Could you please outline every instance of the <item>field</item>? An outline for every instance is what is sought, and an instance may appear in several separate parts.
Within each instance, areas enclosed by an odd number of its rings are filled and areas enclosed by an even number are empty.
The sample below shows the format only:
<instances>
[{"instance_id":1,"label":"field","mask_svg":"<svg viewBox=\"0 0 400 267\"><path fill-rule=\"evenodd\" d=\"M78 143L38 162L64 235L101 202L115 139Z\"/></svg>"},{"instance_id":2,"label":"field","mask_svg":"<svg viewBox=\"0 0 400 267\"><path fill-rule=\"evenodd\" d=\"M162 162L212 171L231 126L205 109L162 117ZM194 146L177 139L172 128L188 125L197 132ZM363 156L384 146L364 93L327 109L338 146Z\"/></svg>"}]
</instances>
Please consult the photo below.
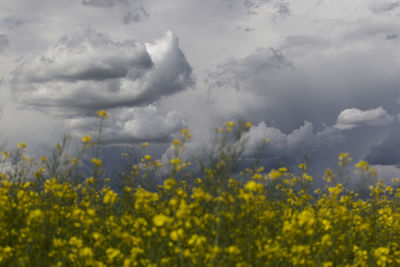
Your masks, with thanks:
<instances>
[{"instance_id":1,"label":"field","mask_svg":"<svg viewBox=\"0 0 400 267\"><path fill-rule=\"evenodd\" d=\"M12 169L0 171L0 266L324 266L400 266L400 182L394 178L390 187L379 180L374 169L363 161L354 164L347 153L339 154L337 170L327 169L323 178L324 184L318 188L312 184L316 178L309 175L306 163L300 163L296 171L283 167L266 171L261 165L236 172L235 168L243 150L242 145L232 141L233 136L249 128L252 124L227 122L218 131L217 149L209 160L201 163L182 158L181 153L190 137L189 130L181 130L181 138L173 141L171 147L175 154L166 164L169 171L168 177L158 186L151 180L162 167L162 163L145 154L138 159L136 164L128 165L119 172L121 182L117 186L109 179L103 177L103 162L98 152L98 142L90 136L83 136L81 153L71 159L64 151L65 142L57 145L52 155L36 160L24 156L25 144L21 143L13 154L3 150L1 157L2 166L11 165ZM79 167L85 162L83 155L87 149L95 152L87 164L91 169L90 175L83 177ZM347 183L350 173L361 178L360 186L353 188ZM98 112L102 122L107 117L106 113ZM199 170L191 172L196 164ZM139 145L144 150L147 144Z\"/></svg>"}]
</instances>

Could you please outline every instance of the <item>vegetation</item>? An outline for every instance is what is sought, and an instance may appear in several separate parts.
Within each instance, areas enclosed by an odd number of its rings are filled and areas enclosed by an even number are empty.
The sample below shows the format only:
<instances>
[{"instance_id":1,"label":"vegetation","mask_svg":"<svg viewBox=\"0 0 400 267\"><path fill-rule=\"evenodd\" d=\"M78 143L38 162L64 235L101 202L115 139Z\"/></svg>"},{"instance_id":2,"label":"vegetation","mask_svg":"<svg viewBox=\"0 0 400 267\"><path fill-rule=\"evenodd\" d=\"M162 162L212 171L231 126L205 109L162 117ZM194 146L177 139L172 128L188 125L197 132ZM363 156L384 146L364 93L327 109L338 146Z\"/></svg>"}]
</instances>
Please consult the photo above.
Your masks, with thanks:
<instances>
[{"instance_id":1,"label":"vegetation","mask_svg":"<svg viewBox=\"0 0 400 267\"><path fill-rule=\"evenodd\" d=\"M43 157L38 162L25 156L25 144L21 143L15 153L1 152L0 187L0 266L325 266L389 266L400 265L400 194L398 179L390 187L378 180L374 169L363 161L356 164L355 169L361 181L359 190L352 191L347 184L351 159L347 153L340 154L338 171L326 170L323 187L315 188L306 164L300 164L298 170L290 171L284 167L267 171L261 166L236 171L245 145L237 141L252 124L228 122L218 130L217 137L207 159L201 163L182 158L181 153L191 133L184 128L181 132L181 138L173 141L171 147L174 157L168 160L168 176L161 185L153 186L152 178L160 172L163 164L145 154L132 164L120 170L121 183L119 189L112 185L111 180L103 177L103 162L100 157L98 138L93 143L90 136L83 136L81 149L77 156L70 158L65 151L67 139L58 144L49 158ZM85 152L91 148L95 153L88 163L91 167L90 175L81 168ZM99 111L101 123L107 118L107 112ZM372 184L368 187L363 186L368 182ZM147 147L146 142L139 147Z\"/></svg>"}]
</instances>

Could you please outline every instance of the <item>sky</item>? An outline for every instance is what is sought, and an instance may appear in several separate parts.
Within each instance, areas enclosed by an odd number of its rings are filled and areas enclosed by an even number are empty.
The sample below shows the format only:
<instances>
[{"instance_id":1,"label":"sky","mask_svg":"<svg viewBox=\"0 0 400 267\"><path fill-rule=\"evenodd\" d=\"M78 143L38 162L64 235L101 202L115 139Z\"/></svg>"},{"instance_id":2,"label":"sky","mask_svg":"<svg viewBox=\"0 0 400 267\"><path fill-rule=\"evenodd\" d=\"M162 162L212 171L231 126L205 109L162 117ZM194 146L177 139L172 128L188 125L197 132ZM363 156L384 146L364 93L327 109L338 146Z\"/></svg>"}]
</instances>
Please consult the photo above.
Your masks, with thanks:
<instances>
[{"instance_id":1,"label":"sky","mask_svg":"<svg viewBox=\"0 0 400 267\"><path fill-rule=\"evenodd\" d=\"M85 134L95 132L96 110L105 109L112 115L104 125L103 138L116 151L133 140L150 142L150 151L160 157L166 157L169 143L182 127L191 129L193 138L188 146L191 152L201 152L204 144L214 136L216 128L226 121L250 120L253 126L246 135L248 142L248 156L265 137L271 140L262 157L264 165L272 167L281 162L294 166L309 156L312 169L318 171L336 165L339 152L349 152L355 161L367 160L376 167L380 176L400 176L400 13L400 1L386 0L145 0L0 0L0 143L9 149L24 140L31 154L47 153L65 132L78 140Z\"/></svg>"}]
</instances>

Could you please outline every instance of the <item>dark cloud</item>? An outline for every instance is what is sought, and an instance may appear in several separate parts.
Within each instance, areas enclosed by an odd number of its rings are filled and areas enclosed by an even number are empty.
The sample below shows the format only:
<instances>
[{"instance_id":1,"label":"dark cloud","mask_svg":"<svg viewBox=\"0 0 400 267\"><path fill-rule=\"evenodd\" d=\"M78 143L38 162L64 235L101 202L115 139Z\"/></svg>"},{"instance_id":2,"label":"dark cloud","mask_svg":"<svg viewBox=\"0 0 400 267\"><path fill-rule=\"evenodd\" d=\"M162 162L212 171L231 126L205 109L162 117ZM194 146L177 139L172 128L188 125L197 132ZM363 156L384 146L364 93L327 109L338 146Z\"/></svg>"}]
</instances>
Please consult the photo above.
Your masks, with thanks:
<instances>
[{"instance_id":1,"label":"dark cloud","mask_svg":"<svg viewBox=\"0 0 400 267\"><path fill-rule=\"evenodd\" d=\"M209 74L208 78L212 81L211 87L229 86L239 90L242 88L242 84L246 83L249 78L260 76L261 77L266 77L271 72L277 71L281 69L293 69L294 67L292 63L286 59L286 58L279 50L272 48L267 48L259 47L252 54L242 59L231 59L224 63L217 66L217 70L214 72Z\"/></svg>"},{"instance_id":2,"label":"dark cloud","mask_svg":"<svg viewBox=\"0 0 400 267\"><path fill-rule=\"evenodd\" d=\"M400 127L398 126L392 130L390 136L385 140L381 143L377 145L372 147L365 159L367 161L372 164L389 165L393 165L400 164Z\"/></svg>"},{"instance_id":3,"label":"dark cloud","mask_svg":"<svg viewBox=\"0 0 400 267\"><path fill-rule=\"evenodd\" d=\"M144 7L141 1L131 0L83 0L82 5L91 7L102 8L110 8L117 7L121 9L124 13L122 21L125 25L142 21L149 18L150 14L148 10Z\"/></svg>"},{"instance_id":4,"label":"dark cloud","mask_svg":"<svg viewBox=\"0 0 400 267\"><path fill-rule=\"evenodd\" d=\"M150 15L148 11L142 6L141 7L133 9L132 11L128 11L126 15L124 16L123 21L124 24L127 24L139 22L149 17Z\"/></svg>"},{"instance_id":5,"label":"dark cloud","mask_svg":"<svg viewBox=\"0 0 400 267\"><path fill-rule=\"evenodd\" d=\"M290 15L290 9L289 4L284 2L279 2L281 3L276 3L275 5L277 16L275 17L284 17Z\"/></svg>"},{"instance_id":6,"label":"dark cloud","mask_svg":"<svg viewBox=\"0 0 400 267\"><path fill-rule=\"evenodd\" d=\"M108 7L112 7L116 5L121 5L129 3L129 0L83 0L82 3L83 5L90 6L107 8Z\"/></svg>"},{"instance_id":7,"label":"dark cloud","mask_svg":"<svg viewBox=\"0 0 400 267\"><path fill-rule=\"evenodd\" d=\"M396 34L387 34L386 37L387 40L392 40L397 38L399 36Z\"/></svg>"},{"instance_id":8,"label":"dark cloud","mask_svg":"<svg viewBox=\"0 0 400 267\"><path fill-rule=\"evenodd\" d=\"M135 106L152 103L163 96L170 95L185 89L193 85L192 70L185 57L179 47L178 38L171 32L167 32L165 36L154 43L141 44L131 40L120 42L113 41L103 34L88 30L84 33L70 37L64 37L55 45L50 47L43 53L23 63L15 70L11 84L14 96L21 104L40 109L60 110L62 113L69 114L70 112L88 114L100 109Z\"/></svg>"},{"instance_id":9,"label":"dark cloud","mask_svg":"<svg viewBox=\"0 0 400 267\"><path fill-rule=\"evenodd\" d=\"M2 20L1 20L0 24L1 24L8 28L16 28L28 23L29 23L29 20L25 19L15 15L13 15L7 17Z\"/></svg>"},{"instance_id":10,"label":"dark cloud","mask_svg":"<svg viewBox=\"0 0 400 267\"><path fill-rule=\"evenodd\" d=\"M349 152L355 160L364 159L368 155L375 162L390 163L384 153L390 153L391 145L381 146L395 127L396 114L400 113L398 28L399 3L392 0L372 1L354 0L344 5L341 1L229 0L208 0L202 1L172 0L167 3L160 1L118 0L44 1L9 1L3 5L0 26L12 44L1 56L5 61L0 68L4 77L18 64L9 88L20 107L39 109L44 113L16 108L6 93L0 100L7 103L0 125L13 140L22 138L22 125L38 121L38 114L57 114L66 119L66 127L78 135L94 132L97 119L94 115L97 109L108 109L112 117L106 121L104 131L107 142L111 144L126 143L130 138L164 143L182 126L193 128L193 147L202 141L207 142L221 122L227 120L251 120L255 126L249 133L249 141L266 136L272 138L262 159L270 166L280 161L296 164L306 156L313 156L313 164L319 168L330 167L336 164L338 152ZM44 124L36 134L37 139L48 141L57 125L41 117ZM164 32L166 28L175 29L182 41L181 46L174 35L170 34L152 44L143 43ZM88 26L108 34L91 33L73 34ZM194 84L191 66L199 79L195 90L184 90ZM115 41L133 37L138 41ZM56 43L62 34L68 36ZM23 58L20 62L14 62L17 57ZM394 138L389 143L395 146Z\"/></svg>"},{"instance_id":11,"label":"dark cloud","mask_svg":"<svg viewBox=\"0 0 400 267\"><path fill-rule=\"evenodd\" d=\"M0 34L0 53L4 51L4 50L8 48L9 44L9 40L7 35L5 34Z\"/></svg>"},{"instance_id":12,"label":"dark cloud","mask_svg":"<svg viewBox=\"0 0 400 267\"><path fill-rule=\"evenodd\" d=\"M400 4L398 1L393 1L389 2L379 1L379 3L377 3L371 6L371 10L375 13L380 14L390 12L399 8Z\"/></svg>"},{"instance_id":13,"label":"dark cloud","mask_svg":"<svg viewBox=\"0 0 400 267\"><path fill-rule=\"evenodd\" d=\"M303 35L298 34L294 35L286 36L282 42L281 46L280 47L283 51L290 50L295 50L296 53L305 52L310 50L311 49L320 49L329 47L330 45L329 41L323 39L322 37L314 35Z\"/></svg>"}]
</instances>

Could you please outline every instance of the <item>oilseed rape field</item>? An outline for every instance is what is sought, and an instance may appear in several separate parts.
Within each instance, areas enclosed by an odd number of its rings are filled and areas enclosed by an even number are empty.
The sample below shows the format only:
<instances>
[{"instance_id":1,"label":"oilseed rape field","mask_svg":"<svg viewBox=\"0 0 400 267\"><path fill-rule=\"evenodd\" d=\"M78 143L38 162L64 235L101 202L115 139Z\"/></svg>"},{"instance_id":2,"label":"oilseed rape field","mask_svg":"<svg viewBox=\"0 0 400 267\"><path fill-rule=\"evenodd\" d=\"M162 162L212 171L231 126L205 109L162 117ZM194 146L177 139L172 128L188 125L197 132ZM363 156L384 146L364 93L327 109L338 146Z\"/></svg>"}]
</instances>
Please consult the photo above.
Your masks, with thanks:
<instances>
[{"instance_id":1,"label":"oilseed rape field","mask_svg":"<svg viewBox=\"0 0 400 267\"><path fill-rule=\"evenodd\" d=\"M20 143L15 152L2 151L1 155L0 184L0 266L291 266L400 266L400 181L394 178L388 186L379 179L375 170L365 161L354 163L346 152L339 155L338 166L326 170L324 176L317 178L325 182L320 186L313 185L316 179L309 174L307 164L301 162L295 171L284 167L268 170L260 166L236 170L243 146L229 138L251 127L250 123L227 122L217 130L218 148L209 160L200 163L182 157L185 143L190 139L190 131L183 129L180 137L170 144L174 157L162 163L145 154L118 172L121 183L116 184L104 175L103 164L96 139L88 135L82 138L80 154L70 158L64 150L66 142L58 143L51 156L36 160L25 156L25 143ZM162 168L164 163L169 171L167 177L158 183L151 181ZM361 183L356 187L348 182L350 174L359 177ZM102 123L109 115L102 110L98 114ZM83 156L88 149L95 152L89 159ZM79 167L85 163L91 170L82 171ZM147 142L139 145L144 152Z\"/></svg>"}]
</instances>

